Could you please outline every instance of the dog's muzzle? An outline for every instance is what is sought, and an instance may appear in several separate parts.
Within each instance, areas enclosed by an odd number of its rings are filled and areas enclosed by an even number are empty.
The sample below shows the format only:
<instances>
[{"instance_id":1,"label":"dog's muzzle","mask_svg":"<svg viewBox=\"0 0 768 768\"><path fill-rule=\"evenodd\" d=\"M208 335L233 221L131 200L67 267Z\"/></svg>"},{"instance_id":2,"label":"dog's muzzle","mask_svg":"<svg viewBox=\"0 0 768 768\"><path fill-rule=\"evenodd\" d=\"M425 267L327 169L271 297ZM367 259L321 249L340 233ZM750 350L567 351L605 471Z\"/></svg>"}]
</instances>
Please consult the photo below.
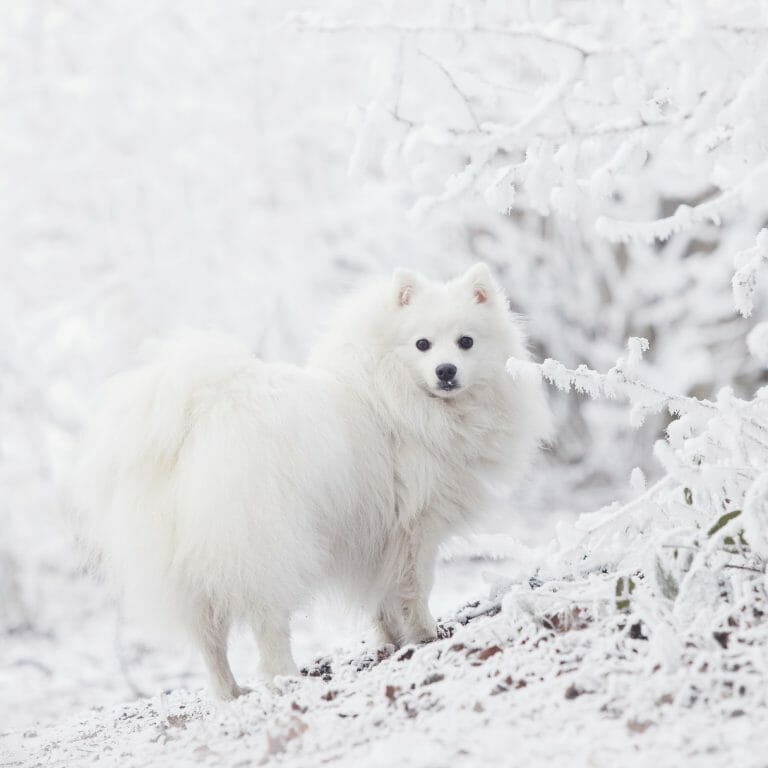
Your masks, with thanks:
<instances>
[{"instance_id":1,"label":"dog's muzzle","mask_svg":"<svg viewBox=\"0 0 768 768\"><path fill-rule=\"evenodd\" d=\"M435 373L439 382L437 386L440 390L447 391L451 391L458 388L459 384L457 378L457 368L455 365L448 363L444 363L436 366Z\"/></svg>"}]
</instances>

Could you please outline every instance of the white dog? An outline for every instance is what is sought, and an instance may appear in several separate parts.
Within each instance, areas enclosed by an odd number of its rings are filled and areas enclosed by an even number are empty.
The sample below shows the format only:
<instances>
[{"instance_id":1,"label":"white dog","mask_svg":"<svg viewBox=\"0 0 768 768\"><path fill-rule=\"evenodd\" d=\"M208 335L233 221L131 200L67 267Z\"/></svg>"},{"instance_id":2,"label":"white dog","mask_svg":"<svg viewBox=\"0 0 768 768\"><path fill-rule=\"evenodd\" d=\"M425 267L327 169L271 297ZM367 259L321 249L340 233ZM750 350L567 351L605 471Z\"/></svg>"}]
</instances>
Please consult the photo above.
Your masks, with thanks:
<instances>
[{"instance_id":1,"label":"white dog","mask_svg":"<svg viewBox=\"0 0 768 768\"><path fill-rule=\"evenodd\" d=\"M204 333L160 345L147 363L113 378L82 447L74 480L74 503L82 536L132 608L185 629L201 649L215 694L227 699L242 694L227 663L227 636L233 622L247 622L256 634L264 679L297 673L290 649L290 615L323 586L341 587L352 600L369 608L384 642L415 643L436 638L436 626L427 606L438 544L483 507L487 484L519 476L533 448L550 433L550 418L541 384L505 374L507 358L527 358L524 341L503 295L482 263L451 282L439 285L406 270L357 292L342 304L305 367L261 362L238 342Z\"/></svg>"}]
</instances>

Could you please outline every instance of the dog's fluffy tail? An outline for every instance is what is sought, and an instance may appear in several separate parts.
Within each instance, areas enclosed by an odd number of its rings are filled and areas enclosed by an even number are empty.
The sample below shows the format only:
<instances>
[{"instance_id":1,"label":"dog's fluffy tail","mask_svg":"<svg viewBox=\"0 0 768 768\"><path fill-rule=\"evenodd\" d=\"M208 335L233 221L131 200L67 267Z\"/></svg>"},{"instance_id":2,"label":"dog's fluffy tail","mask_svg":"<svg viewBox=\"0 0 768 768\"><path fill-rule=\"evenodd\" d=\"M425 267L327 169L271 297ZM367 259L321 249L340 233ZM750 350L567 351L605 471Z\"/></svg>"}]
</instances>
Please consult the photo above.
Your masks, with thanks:
<instances>
[{"instance_id":1,"label":"dog's fluffy tail","mask_svg":"<svg viewBox=\"0 0 768 768\"><path fill-rule=\"evenodd\" d=\"M128 609L147 618L164 629L174 629L185 623L179 614L189 596L174 571L176 504L174 473L177 458L195 418L195 411L211 390L254 361L252 354L238 342L215 335L195 333L177 337L172 341L147 345L142 365L113 377L108 383L77 452L71 477L66 489L66 506L89 563L125 598Z\"/></svg>"}]
</instances>

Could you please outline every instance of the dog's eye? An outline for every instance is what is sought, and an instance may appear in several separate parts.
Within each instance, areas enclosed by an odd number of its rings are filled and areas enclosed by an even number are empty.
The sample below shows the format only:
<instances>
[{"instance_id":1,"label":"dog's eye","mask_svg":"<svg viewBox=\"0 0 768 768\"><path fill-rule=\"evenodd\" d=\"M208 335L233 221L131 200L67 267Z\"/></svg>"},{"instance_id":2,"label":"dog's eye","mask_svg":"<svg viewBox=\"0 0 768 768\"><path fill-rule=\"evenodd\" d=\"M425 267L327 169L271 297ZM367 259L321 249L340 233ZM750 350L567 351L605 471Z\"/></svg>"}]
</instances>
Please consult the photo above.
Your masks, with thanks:
<instances>
[{"instance_id":1,"label":"dog's eye","mask_svg":"<svg viewBox=\"0 0 768 768\"><path fill-rule=\"evenodd\" d=\"M419 350L424 352L429 350L431 346L430 340L423 338L416 341L416 346Z\"/></svg>"},{"instance_id":2,"label":"dog's eye","mask_svg":"<svg viewBox=\"0 0 768 768\"><path fill-rule=\"evenodd\" d=\"M461 336L457 342L458 346L462 349L470 349L473 345L474 341L472 337L466 336Z\"/></svg>"}]
</instances>

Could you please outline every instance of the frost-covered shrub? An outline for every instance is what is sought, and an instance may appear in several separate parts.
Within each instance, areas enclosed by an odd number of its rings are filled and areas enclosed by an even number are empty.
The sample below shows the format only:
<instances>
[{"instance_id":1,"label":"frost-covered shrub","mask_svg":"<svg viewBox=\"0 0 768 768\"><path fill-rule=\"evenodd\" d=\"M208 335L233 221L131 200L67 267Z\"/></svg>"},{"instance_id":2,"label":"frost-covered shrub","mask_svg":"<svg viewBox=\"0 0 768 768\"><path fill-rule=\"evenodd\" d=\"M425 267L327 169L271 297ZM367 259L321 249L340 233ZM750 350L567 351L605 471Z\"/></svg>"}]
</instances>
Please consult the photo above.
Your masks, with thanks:
<instances>
[{"instance_id":1,"label":"frost-covered shrub","mask_svg":"<svg viewBox=\"0 0 768 768\"><path fill-rule=\"evenodd\" d=\"M640 352L648 345L644 339L630 339L629 354L603 375L583 366L572 370L551 359L539 364L510 360L509 369L511 376L541 375L560 389L582 391L593 397L619 398L631 403L630 420L636 426L649 414L664 409L674 418L653 450L666 474L628 504L614 504L595 513L582 515L548 562L542 562L539 575L584 577L588 573L609 574L615 581L615 609L633 612L663 638L675 637L678 656L683 653L680 638L687 638L691 648L705 648L714 639L726 648L730 634L737 634L743 642L754 642L753 628L761 623L766 611L766 566L768 562L768 388L763 387L749 400L738 398L728 386L719 391L714 401L670 394L640 381L633 373ZM645 484L640 470L633 471L632 482L637 491Z\"/></svg>"}]
</instances>

